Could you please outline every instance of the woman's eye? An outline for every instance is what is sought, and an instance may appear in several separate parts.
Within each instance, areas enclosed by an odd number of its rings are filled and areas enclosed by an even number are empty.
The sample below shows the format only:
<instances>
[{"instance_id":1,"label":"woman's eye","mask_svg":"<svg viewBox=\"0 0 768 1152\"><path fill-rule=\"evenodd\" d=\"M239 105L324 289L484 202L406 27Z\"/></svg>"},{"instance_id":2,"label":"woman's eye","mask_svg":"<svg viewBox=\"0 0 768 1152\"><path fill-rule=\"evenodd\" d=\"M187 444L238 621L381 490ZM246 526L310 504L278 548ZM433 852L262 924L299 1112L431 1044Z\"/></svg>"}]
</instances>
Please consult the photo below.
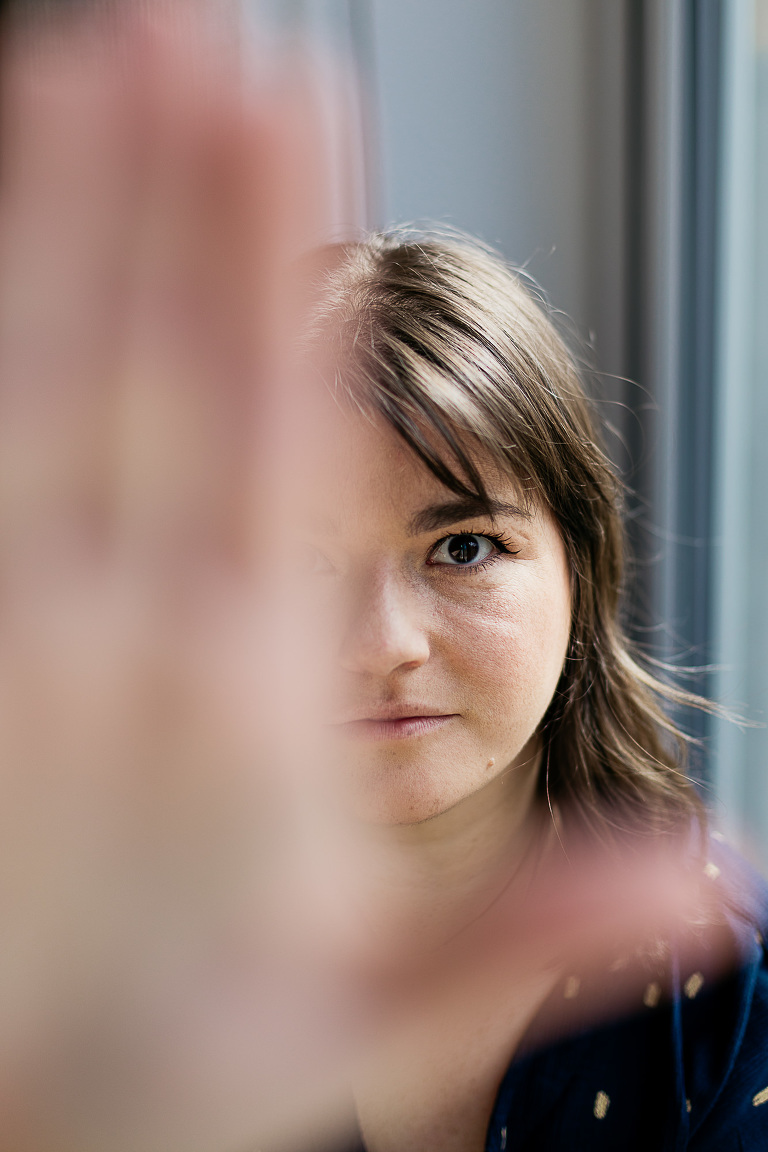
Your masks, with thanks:
<instances>
[{"instance_id":1,"label":"woman's eye","mask_svg":"<svg viewBox=\"0 0 768 1152\"><path fill-rule=\"evenodd\" d=\"M480 564L499 549L492 540L484 536L472 534L458 534L448 537L439 544L430 556L430 563L454 566L471 566Z\"/></svg>"}]
</instances>

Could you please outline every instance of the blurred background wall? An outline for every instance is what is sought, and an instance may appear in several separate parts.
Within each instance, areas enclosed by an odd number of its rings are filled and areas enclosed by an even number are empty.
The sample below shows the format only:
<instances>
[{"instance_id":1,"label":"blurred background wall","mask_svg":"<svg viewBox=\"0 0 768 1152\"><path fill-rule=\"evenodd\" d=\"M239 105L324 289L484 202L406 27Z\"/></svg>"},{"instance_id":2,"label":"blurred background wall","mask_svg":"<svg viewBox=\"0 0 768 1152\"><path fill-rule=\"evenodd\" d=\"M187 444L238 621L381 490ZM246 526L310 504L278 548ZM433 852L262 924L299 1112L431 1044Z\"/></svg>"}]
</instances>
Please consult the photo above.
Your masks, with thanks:
<instances>
[{"instance_id":1,"label":"blurred background wall","mask_svg":"<svg viewBox=\"0 0 768 1152\"><path fill-rule=\"evenodd\" d=\"M721 809L752 855L768 870L768 455L768 127L768 0L732 0L726 5L722 44L723 71L718 232L719 256L716 280L716 408L715 467L717 502L713 526L716 597L712 621L712 644L721 667L714 684L718 697L739 707L752 724L742 728L728 723L715 726L712 744L713 781Z\"/></svg>"},{"instance_id":2,"label":"blurred background wall","mask_svg":"<svg viewBox=\"0 0 768 1152\"><path fill-rule=\"evenodd\" d=\"M458 0L375 0L372 5L382 137L383 183L381 217L388 220L435 219L456 223L494 243L515 260L533 265L562 305L584 319L589 296L588 247L587 61L588 55L586 4L576 0L566 7L554 0L530 0L512 5L501 0L477 0L470 5Z\"/></svg>"},{"instance_id":3,"label":"blurred background wall","mask_svg":"<svg viewBox=\"0 0 768 1152\"><path fill-rule=\"evenodd\" d=\"M624 111L624 40L626 19L621 1L566 0L371 0L370 31L381 150L380 221L444 221L478 235L533 272L557 306L572 316L584 333L595 332L604 365L617 371L622 367L623 318L617 305L624 266L622 202L626 160L620 127Z\"/></svg>"}]
</instances>

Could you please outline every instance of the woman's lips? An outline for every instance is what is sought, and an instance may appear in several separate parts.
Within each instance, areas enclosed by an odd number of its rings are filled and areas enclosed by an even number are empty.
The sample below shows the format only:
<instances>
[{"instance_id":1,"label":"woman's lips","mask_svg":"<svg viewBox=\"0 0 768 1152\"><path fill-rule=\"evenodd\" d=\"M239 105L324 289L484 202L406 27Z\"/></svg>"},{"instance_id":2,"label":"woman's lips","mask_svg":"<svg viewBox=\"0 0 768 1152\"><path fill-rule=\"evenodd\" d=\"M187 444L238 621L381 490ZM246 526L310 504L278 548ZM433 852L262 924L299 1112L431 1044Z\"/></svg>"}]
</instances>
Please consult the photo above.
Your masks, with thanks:
<instances>
[{"instance_id":1,"label":"woman's lips","mask_svg":"<svg viewBox=\"0 0 768 1152\"><path fill-rule=\"evenodd\" d=\"M397 740L422 736L435 732L455 718L457 714L444 714L440 715L416 715L402 716L388 719L378 718L366 718L346 723L340 726L341 732L348 738L371 741Z\"/></svg>"}]
</instances>

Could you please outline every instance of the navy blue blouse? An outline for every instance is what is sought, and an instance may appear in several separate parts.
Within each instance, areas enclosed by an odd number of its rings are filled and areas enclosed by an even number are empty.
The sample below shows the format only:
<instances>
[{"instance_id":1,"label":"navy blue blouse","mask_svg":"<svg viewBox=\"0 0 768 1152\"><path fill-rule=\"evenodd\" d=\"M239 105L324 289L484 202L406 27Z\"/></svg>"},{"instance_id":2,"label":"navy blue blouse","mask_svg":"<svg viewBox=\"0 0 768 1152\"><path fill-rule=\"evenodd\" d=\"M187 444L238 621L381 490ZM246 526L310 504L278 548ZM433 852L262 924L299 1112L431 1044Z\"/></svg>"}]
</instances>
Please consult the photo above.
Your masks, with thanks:
<instances>
[{"instance_id":1,"label":"navy blue blouse","mask_svg":"<svg viewBox=\"0 0 768 1152\"><path fill-rule=\"evenodd\" d=\"M537 1018L572 1013L567 1038L545 1048L530 1040L514 1059L500 1087L488 1130L486 1152L715 1152L768 1152L768 960L762 937L768 938L768 888L740 859L715 844L706 871L715 885L727 876L728 890L738 898L727 905L725 928L737 959L726 976L709 976L700 955L689 972L675 954L631 960L636 967L637 1008L622 1019L594 1027L595 1007L611 979L627 980L627 961L618 961L608 971L584 981L574 973L559 983Z\"/></svg>"},{"instance_id":2,"label":"navy blue blouse","mask_svg":"<svg viewBox=\"0 0 768 1152\"><path fill-rule=\"evenodd\" d=\"M489 1127L486 1152L576 1152L768 1152L768 966L762 933L768 934L768 896L762 888L759 901L752 899L753 914L731 914L729 926L740 954L737 969L710 984L702 970L683 971L672 956L665 963L672 968L671 988L650 977L639 995L640 1009L625 1019L575 1034L554 1046L515 1058L502 1084ZM574 975L561 984L554 995L591 998Z\"/></svg>"}]
</instances>

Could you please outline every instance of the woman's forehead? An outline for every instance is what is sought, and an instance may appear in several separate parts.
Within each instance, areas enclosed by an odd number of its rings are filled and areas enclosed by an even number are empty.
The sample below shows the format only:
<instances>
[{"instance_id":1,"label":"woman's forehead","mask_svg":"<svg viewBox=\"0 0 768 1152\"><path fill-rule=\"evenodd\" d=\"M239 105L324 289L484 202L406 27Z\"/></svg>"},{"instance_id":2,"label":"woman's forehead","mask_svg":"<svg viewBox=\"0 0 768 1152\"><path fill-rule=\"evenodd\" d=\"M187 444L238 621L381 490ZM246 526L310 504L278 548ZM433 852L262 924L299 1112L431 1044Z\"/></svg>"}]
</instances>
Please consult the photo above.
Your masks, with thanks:
<instances>
[{"instance_id":1,"label":"woman's forehead","mask_svg":"<svg viewBox=\"0 0 768 1152\"><path fill-rule=\"evenodd\" d=\"M411 534L433 530L452 514L451 522L487 515L533 517L541 506L530 485L526 486L510 468L505 470L487 454L475 447L473 459L484 481L489 500L469 494L458 495L437 478L417 455L383 419L359 415L345 429L334 456L327 501L335 510L337 519L384 517L398 523Z\"/></svg>"}]
</instances>

